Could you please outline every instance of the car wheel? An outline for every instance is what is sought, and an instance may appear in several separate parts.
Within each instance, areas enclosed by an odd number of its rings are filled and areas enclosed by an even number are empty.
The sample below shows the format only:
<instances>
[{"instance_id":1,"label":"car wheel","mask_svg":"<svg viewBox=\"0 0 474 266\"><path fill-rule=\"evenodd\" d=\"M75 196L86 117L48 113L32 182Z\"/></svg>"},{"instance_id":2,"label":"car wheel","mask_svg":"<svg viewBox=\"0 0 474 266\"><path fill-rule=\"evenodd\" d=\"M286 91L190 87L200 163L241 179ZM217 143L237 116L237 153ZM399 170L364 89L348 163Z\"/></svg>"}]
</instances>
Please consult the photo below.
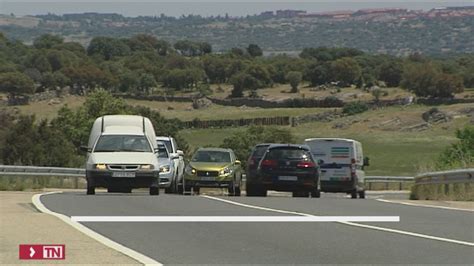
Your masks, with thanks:
<instances>
[{"instance_id":1,"label":"car wheel","mask_svg":"<svg viewBox=\"0 0 474 266\"><path fill-rule=\"evenodd\" d=\"M319 198L321 197L321 193L320 189L317 188L315 189L311 192L311 197L314 198Z\"/></svg>"},{"instance_id":2,"label":"car wheel","mask_svg":"<svg viewBox=\"0 0 474 266\"><path fill-rule=\"evenodd\" d=\"M355 189L352 191L351 191L350 195L351 193L351 198L353 199L357 198L357 190Z\"/></svg>"},{"instance_id":3,"label":"car wheel","mask_svg":"<svg viewBox=\"0 0 474 266\"><path fill-rule=\"evenodd\" d=\"M235 182L231 182L228 187L228 195L230 196L234 196L235 194Z\"/></svg>"},{"instance_id":4,"label":"car wheel","mask_svg":"<svg viewBox=\"0 0 474 266\"><path fill-rule=\"evenodd\" d=\"M294 191L292 194L293 197L309 197L309 192L303 191Z\"/></svg>"},{"instance_id":5,"label":"car wheel","mask_svg":"<svg viewBox=\"0 0 474 266\"><path fill-rule=\"evenodd\" d=\"M191 187L189 186L185 186L184 189L183 195L191 195Z\"/></svg>"},{"instance_id":6,"label":"car wheel","mask_svg":"<svg viewBox=\"0 0 474 266\"><path fill-rule=\"evenodd\" d=\"M195 195L199 195L200 193L200 187L193 187L193 192Z\"/></svg>"},{"instance_id":7,"label":"car wheel","mask_svg":"<svg viewBox=\"0 0 474 266\"><path fill-rule=\"evenodd\" d=\"M150 195L159 195L159 187L150 187L149 192Z\"/></svg>"},{"instance_id":8,"label":"car wheel","mask_svg":"<svg viewBox=\"0 0 474 266\"><path fill-rule=\"evenodd\" d=\"M365 199L365 190L361 190L363 191L359 191L359 192L358 195L359 193L359 198L364 199Z\"/></svg>"},{"instance_id":9,"label":"car wheel","mask_svg":"<svg viewBox=\"0 0 474 266\"><path fill-rule=\"evenodd\" d=\"M184 191L183 185L178 185L177 188L177 194L182 195L183 195L183 191Z\"/></svg>"},{"instance_id":10,"label":"car wheel","mask_svg":"<svg viewBox=\"0 0 474 266\"><path fill-rule=\"evenodd\" d=\"M174 185L172 182L169 187L165 188L165 194L172 194L174 192L173 189Z\"/></svg>"},{"instance_id":11,"label":"car wheel","mask_svg":"<svg viewBox=\"0 0 474 266\"><path fill-rule=\"evenodd\" d=\"M95 187L91 186L92 187L87 187L87 190L86 194L89 195L95 195Z\"/></svg>"}]
</instances>

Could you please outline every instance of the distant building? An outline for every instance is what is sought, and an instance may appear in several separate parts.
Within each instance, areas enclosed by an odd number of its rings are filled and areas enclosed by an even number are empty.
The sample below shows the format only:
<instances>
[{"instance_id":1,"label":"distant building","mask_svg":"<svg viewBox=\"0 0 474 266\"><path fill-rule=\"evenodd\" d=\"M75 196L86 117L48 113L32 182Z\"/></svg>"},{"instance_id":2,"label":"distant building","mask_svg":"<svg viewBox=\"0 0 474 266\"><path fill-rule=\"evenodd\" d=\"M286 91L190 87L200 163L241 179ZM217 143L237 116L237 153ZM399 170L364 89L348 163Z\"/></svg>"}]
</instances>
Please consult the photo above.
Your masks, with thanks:
<instances>
[{"instance_id":1,"label":"distant building","mask_svg":"<svg viewBox=\"0 0 474 266\"><path fill-rule=\"evenodd\" d=\"M280 17L284 17L289 18L296 17L306 13L306 11L302 10L277 10L276 12L276 16Z\"/></svg>"},{"instance_id":2,"label":"distant building","mask_svg":"<svg viewBox=\"0 0 474 266\"><path fill-rule=\"evenodd\" d=\"M354 15L354 11L348 11L339 11L325 12L309 13L301 14L298 16L303 17L310 17L329 18L335 18L333 19L342 18L348 18L352 16L353 13Z\"/></svg>"},{"instance_id":3,"label":"distant building","mask_svg":"<svg viewBox=\"0 0 474 266\"><path fill-rule=\"evenodd\" d=\"M274 12L272 11L264 11L266 12L262 12L261 11L260 16L266 17L270 17L274 16Z\"/></svg>"},{"instance_id":4,"label":"distant building","mask_svg":"<svg viewBox=\"0 0 474 266\"><path fill-rule=\"evenodd\" d=\"M361 9L354 13L354 15L361 15L380 14L395 14L406 13L407 11L407 9L399 8L375 8L373 9Z\"/></svg>"}]
</instances>

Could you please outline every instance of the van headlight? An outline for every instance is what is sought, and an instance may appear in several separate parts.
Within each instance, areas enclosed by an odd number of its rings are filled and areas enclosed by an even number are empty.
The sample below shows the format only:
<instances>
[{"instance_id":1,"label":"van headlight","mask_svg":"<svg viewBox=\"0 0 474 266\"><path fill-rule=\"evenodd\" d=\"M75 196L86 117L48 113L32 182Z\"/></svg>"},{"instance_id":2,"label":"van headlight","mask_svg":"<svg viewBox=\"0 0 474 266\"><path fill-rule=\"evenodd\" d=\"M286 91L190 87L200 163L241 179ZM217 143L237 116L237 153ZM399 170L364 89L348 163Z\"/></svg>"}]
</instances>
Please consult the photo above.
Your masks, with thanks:
<instances>
[{"instance_id":1,"label":"van headlight","mask_svg":"<svg viewBox=\"0 0 474 266\"><path fill-rule=\"evenodd\" d=\"M169 173L171 169L170 166L171 165L163 165L165 166L161 166L159 169L159 172L162 173Z\"/></svg>"},{"instance_id":2,"label":"van headlight","mask_svg":"<svg viewBox=\"0 0 474 266\"><path fill-rule=\"evenodd\" d=\"M225 169L220 170L219 174L222 175L227 175L231 173L233 171L228 167L223 168Z\"/></svg>"},{"instance_id":3,"label":"van headlight","mask_svg":"<svg viewBox=\"0 0 474 266\"><path fill-rule=\"evenodd\" d=\"M154 166L150 164L144 164L146 165L141 165L140 168L140 170L146 171L150 171L154 169Z\"/></svg>"},{"instance_id":4,"label":"van headlight","mask_svg":"<svg viewBox=\"0 0 474 266\"><path fill-rule=\"evenodd\" d=\"M107 168L106 164L95 164L95 169L98 170L106 170Z\"/></svg>"}]
</instances>

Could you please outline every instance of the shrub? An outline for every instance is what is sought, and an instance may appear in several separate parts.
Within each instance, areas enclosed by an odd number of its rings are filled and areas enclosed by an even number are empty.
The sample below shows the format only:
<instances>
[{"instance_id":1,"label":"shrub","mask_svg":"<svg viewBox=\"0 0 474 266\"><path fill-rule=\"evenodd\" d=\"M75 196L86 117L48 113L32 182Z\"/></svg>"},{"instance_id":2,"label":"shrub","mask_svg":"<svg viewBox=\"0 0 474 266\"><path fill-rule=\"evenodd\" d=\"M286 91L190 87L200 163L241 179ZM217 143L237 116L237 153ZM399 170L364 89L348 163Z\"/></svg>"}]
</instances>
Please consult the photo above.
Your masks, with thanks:
<instances>
[{"instance_id":1,"label":"shrub","mask_svg":"<svg viewBox=\"0 0 474 266\"><path fill-rule=\"evenodd\" d=\"M360 102L353 102L344 106L343 111L344 114L349 115L353 115L367 111L369 108L367 104Z\"/></svg>"}]
</instances>

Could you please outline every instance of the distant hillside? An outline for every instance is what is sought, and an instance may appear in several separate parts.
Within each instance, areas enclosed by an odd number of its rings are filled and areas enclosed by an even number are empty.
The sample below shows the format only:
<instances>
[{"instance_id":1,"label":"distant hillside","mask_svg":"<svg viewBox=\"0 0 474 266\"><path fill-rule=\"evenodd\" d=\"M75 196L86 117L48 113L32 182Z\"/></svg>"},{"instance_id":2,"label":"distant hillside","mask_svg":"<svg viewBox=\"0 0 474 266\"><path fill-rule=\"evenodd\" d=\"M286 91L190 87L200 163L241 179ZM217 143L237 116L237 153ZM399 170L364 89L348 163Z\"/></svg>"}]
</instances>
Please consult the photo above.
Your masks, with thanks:
<instances>
[{"instance_id":1,"label":"distant hillside","mask_svg":"<svg viewBox=\"0 0 474 266\"><path fill-rule=\"evenodd\" d=\"M370 52L385 53L396 55L405 55L415 52L420 52L430 55L439 55L445 53L474 53L474 7L439 10L432 10L428 12L410 11L403 9L381 10L365 10L354 12L305 13L300 11L285 10L275 13L266 11L260 15L238 18L189 16L177 18L164 16L154 17L139 17L131 18L116 14L103 14L93 13L58 15L47 15L18 18L0 14L0 30L11 38L28 42L45 33L61 34L68 40L80 42L85 45L95 36L128 37L140 33L153 34L159 38L172 42L183 39L207 42L213 44L213 51L227 50L239 44L242 48L251 43L257 44L267 52L283 51L290 52L299 51L306 47L330 46L343 47L351 47Z\"/></svg>"}]
</instances>

